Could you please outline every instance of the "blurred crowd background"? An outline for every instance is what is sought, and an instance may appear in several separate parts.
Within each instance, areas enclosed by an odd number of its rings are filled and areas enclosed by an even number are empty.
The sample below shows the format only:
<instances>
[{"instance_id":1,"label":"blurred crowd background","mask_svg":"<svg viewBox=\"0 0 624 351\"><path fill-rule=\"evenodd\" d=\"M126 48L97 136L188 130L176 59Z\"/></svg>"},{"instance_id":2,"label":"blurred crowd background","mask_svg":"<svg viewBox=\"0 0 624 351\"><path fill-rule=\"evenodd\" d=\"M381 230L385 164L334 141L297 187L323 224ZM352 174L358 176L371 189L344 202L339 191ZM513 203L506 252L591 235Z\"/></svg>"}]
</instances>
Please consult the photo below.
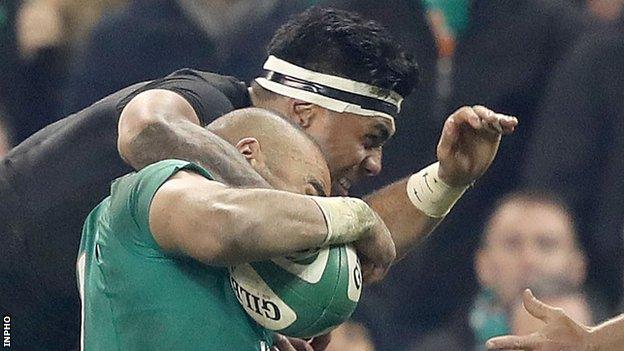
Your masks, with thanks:
<instances>
[{"instance_id":1,"label":"blurred crowd background","mask_svg":"<svg viewBox=\"0 0 624 351\"><path fill-rule=\"evenodd\" d=\"M623 0L152 0L0 0L0 155L41 128L76 111L125 86L164 75L184 66L235 76L248 82L259 74L265 58L264 48L275 30L291 15L315 4L353 10L384 24L407 51L416 57L422 73L419 87L404 103L397 134L386 146L383 175L367 181L356 190L360 195L416 171L435 160L435 149L444 119L461 105L482 104L494 110L520 118L516 133L503 139L501 151L490 170L463 198L440 227L420 247L396 265L384 283L367 289L352 324L342 329L337 340L351 347L333 346L340 350L399 350L479 350L488 337L511 332L528 333L540 325L520 308L517 300L523 288L529 286L547 302L562 306L584 322L598 321L621 311L624 267L624 97L624 33Z\"/></svg>"}]
</instances>

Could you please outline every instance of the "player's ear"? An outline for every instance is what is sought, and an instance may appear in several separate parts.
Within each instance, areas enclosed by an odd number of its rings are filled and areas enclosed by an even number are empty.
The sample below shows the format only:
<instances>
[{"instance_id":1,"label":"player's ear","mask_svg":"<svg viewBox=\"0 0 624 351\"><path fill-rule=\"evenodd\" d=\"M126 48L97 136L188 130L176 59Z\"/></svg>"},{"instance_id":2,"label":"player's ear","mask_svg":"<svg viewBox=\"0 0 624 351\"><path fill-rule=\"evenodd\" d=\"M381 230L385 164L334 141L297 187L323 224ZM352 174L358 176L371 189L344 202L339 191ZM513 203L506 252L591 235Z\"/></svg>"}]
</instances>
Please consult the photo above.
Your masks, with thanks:
<instances>
[{"instance_id":1,"label":"player's ear","mask_svg":"<svg viewBox=\"0 0 624 351\"><path fill-rule=\"evenodd\" d=\"M295 99L290 99L289 104L289 114L295 123L299 125L301 128L306 129L312 126L320 118L323 111L320 107L314 104Z\"/></svg>"},{"instance_id":2,"label":"player's ear","mask_svg":"<svg viewBox=\"0 0 624 351\"><path fill-rule=\"evenodd\" d=\"M247 160L254 168L259 167L265 167L265 159L261 149L260 142L256 139L251 137L247 137L238 141L238 142L235 146L239 151Z\"/></svg>"}]
</instances>

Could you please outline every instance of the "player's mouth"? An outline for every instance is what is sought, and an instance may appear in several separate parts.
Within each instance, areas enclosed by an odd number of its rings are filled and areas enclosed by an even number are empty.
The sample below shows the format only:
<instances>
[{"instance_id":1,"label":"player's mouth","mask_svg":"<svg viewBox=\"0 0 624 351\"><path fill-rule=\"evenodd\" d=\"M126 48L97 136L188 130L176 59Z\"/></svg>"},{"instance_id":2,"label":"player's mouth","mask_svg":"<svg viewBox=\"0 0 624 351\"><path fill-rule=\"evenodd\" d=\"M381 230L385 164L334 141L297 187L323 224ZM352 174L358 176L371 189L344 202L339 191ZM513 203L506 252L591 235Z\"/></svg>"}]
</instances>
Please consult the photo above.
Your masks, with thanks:
<instances>
[{"instance_id":1,"label":"player's mouth","mask_svg":"<svg viewBox=\"0 0 624 351\"><path fill-rule=\"evenodd\" d=\"M344 196L348 196L349 192L349 188L350 189L352 185L351 181L347 178L345 177L341 177L334 185L334 195Z\"/></svg>"}]
</instances>

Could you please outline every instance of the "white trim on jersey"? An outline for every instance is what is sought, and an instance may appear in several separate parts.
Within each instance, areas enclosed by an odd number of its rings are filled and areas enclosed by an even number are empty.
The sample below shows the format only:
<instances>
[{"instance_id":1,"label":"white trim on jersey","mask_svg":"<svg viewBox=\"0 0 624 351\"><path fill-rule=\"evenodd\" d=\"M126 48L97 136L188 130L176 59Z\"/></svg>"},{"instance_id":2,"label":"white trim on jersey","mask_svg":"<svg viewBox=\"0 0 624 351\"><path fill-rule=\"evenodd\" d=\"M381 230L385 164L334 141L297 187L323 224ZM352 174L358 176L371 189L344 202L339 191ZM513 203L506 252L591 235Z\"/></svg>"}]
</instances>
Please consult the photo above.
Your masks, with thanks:
<instances>
[{"instance_id":1,"label":"white trim on jersey","mask_svg":"<svg viewBox=\"0 0 624 351\"><path fill-rule=\"evenodd\" d=\"M86 301L85 298L85 275L86 257L86 253L82 253L79 257L76 264L77 268L77 272L79 293L80 298L81 302L81 320L80 343L80 350L83 351L84 349L85 310Z\"/></svg>"}]
</instances>

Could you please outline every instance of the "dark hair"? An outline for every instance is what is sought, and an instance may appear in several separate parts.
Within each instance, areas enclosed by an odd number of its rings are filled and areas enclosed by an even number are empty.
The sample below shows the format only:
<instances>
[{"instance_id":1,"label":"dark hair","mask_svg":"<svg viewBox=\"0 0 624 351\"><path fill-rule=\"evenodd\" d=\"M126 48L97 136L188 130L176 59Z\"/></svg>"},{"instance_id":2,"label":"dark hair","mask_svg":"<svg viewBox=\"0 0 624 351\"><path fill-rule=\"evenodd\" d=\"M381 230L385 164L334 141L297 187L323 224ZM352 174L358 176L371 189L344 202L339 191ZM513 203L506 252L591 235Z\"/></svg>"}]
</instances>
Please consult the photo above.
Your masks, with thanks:
<instances>
[{"instance_id":1,"label":"dark hair","mask_svg":"<svg viewBox=\"0 0 624 351\"><path fill-rule=\"evenodd\" d=\"M404 52L384 27L374 21L366 20L354 13L330 8L313 7L295 16L278 30L269 44L268 54L314 71L343 77L392 90L405 97L413 90L418 80L418 68L414 59Z\"/></svg>"}]
</instances>

